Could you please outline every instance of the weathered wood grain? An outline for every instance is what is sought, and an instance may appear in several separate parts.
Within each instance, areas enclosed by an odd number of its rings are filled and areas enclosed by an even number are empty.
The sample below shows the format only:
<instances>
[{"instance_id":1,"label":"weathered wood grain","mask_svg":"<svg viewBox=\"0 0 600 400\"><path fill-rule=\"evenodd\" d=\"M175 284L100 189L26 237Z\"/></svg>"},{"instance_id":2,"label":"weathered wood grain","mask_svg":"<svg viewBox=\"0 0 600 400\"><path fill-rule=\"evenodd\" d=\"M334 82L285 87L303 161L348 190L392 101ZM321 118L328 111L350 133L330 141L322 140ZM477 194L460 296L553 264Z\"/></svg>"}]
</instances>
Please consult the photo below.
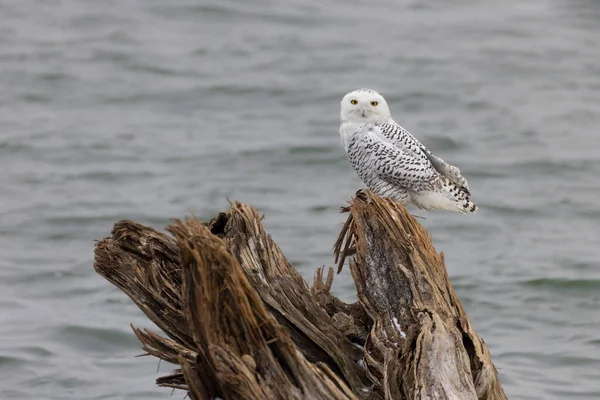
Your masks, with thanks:
<instances>
[{"instance_id":1,"label":"weathered wood grain","mask_svg":"<svg viewBox=\"0 0 600 400\"><path fill-rule=\"evenodd\" d=\"M252 207L237 202L210 222L202 223L194 218L174 222L168 229L170 236L131 221L119 221L110 235L96 245L94 266L97 272L125 292L165 334L133 328L147 354L181 366L171 374L157 379L159 385L186 390L195 399L423 399L506 399L487 347L473 329L450 283L441 255L436 252L426 231L402 206L364 191L344 210L350 213L335 246L339 270L350 256L349 267L357 287L358 302L346 305L330 293L334 270L317 269L312 287L307 285L262 226L262 216Z\"/></svg>"}]
</instances>

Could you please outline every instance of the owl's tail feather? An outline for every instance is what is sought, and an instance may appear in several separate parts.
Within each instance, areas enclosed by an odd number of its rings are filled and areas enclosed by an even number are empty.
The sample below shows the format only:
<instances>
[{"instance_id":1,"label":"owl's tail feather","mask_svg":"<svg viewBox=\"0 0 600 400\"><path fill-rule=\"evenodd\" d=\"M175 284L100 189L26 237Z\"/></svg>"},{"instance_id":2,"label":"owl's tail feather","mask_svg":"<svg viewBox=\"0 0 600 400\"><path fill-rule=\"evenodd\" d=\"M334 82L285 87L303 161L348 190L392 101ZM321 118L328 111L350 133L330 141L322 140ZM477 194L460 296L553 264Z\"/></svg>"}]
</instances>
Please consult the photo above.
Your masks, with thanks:
<instances>
[{"instance_id":1,"label":"owl's tail feather","mask_svg":"<svg viewBox=\"0 0 600 400\"><path fill-rule=\"evenodd\" d=\"M458 186L447 178L443 177L443 185L441 190L431 191L420 193L413 196L414 203L420 208L427 210L445 210L463 213L475 213L479 208L471 201L469 191Z\"/></svg>"}]
</instances>

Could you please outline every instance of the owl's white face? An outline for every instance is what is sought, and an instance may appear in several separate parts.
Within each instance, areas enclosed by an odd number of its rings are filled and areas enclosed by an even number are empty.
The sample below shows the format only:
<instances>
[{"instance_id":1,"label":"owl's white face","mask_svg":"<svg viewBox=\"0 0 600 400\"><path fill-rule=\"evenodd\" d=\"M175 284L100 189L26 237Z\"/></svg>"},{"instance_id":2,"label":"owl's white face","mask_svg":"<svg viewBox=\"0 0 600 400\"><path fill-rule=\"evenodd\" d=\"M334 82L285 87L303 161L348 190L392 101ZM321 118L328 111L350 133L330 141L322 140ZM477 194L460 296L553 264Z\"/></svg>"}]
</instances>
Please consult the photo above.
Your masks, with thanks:
<instances>
[{"instance_id":1,"label":"owl's white face","mask_svg":"<svg viewBox=\"0 0 600 400\"><path fill-rule=\"evenodd\" d=\"M374 124L387 122L391 117L390 111L386 101L380 94L373 90L369 89L359 89L345 95L341 103L341 123L347 122L363 124Z\"/></svg>"}]
</instances>

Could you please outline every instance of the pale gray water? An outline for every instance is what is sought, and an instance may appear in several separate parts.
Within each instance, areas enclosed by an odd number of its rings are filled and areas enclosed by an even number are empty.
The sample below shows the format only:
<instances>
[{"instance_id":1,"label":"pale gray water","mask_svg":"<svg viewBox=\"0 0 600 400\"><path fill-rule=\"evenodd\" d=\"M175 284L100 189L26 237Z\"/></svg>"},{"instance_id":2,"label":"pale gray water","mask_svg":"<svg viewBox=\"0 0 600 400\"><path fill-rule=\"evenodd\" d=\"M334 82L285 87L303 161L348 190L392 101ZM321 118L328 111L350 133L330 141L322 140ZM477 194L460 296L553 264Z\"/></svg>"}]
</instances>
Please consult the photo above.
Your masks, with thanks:
<instances>
[{"instance_id":1,"label":"pale gray water","mask_svg":"<svg viewBox=\"0 0 600 400\"><path fill-rule=\"evenodd\" d=\"M266 216L265 225L295 266L309 279L318 265L333 265L331 249L344 217L337 210L362 186L343 154L337 131L341 96L358 87L374 87L388 98L394 117L438 155L462 169L482 210L476 215L423 213L437 249L444 252L452 281L476 330L487 342L510 399L600 399L600 234L600 161L600 1L354 1L148 1L0 0L0 399L169 399L172 391L155 387L157 361L133 356L142 353L128 323L148 327L150 323L124 295L93 272L93 241L107 235L114 221L127 217L162 229L171 218L193 212L206 219L227 206L226 196L257 206ZM354 289L347 270L335 279L336 293L351 300Z\"/></svg>"}]
</instances>

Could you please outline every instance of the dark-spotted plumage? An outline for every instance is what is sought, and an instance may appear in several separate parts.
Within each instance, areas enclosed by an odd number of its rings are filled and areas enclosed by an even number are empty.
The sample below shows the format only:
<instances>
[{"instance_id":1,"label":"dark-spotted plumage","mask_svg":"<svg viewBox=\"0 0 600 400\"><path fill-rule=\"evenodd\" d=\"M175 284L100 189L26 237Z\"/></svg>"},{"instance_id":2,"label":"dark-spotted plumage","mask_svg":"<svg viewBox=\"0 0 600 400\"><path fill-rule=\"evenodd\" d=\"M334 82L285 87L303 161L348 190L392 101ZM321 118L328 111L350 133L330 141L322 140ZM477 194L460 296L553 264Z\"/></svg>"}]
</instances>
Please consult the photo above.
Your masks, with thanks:
<instances>
[{"instance_id":1,"label":"dark-spotted plumage","mask_svg":"<svg viewBox=\"0 0 600 400\"><path fill-rule=\"evenodd\" d=\"M460 170L434 155L407 131L393 120L388 106L383 96L371 89L359 89L345 95L342 100L340 116L341 120L340 133L348 158L360 177L367 186L377 194L405 204L412 203L423 209L438 209L462 212L475 212L477 208L470 199L469 187L465 178L460 174Z\"/></svg>"},{"instance_id":2,"label":"dark-spotted plumage","mask_svg":"<svg viewBox=\"0 0 600 400\"><path fill-rule=\"evenodd\" d=\"M356 131L348 135L347 152L348 158L360 177L367 186L377 194L405 204L412 203L423 209L444 209L462 212L474 212L478 208L470 201L468 187L458 169L447 164L442 160L432 155L424 146L402 127L391 120L383 124L376 124L341 127Z\"/></svg>"}]
</instances>

